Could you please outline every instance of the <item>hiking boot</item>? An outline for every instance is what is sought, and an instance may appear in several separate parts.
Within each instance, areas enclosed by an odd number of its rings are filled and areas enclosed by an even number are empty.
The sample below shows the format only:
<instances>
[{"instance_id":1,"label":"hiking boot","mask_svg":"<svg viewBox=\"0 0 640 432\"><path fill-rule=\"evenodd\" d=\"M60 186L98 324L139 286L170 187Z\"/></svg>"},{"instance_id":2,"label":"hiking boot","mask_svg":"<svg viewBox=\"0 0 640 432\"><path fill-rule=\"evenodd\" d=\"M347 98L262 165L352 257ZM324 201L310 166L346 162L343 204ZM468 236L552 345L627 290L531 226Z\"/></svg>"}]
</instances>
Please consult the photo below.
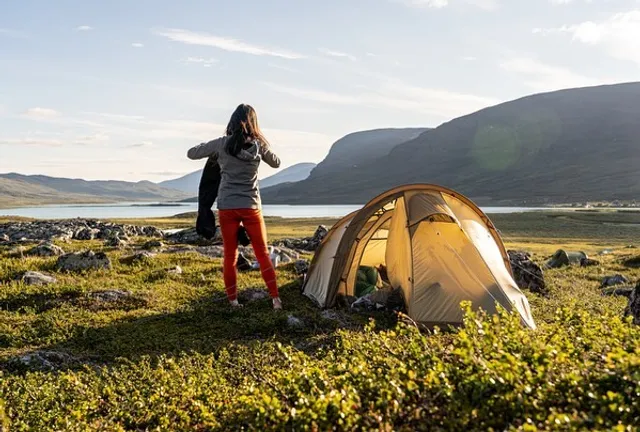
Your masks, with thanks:
<instances>
[{"instance_id":1,"label":"hiking boot","mask_svg":"<svg viewBox=\"0 0 640 432\"><path fill-rule=\"evenodd\" d=\"M273 298L272 303L273 301L273 306L274 310L282 310L283 306L282 307L282 303L279 297L275 297L277 298Z\"/></svg>"}]
</instances>

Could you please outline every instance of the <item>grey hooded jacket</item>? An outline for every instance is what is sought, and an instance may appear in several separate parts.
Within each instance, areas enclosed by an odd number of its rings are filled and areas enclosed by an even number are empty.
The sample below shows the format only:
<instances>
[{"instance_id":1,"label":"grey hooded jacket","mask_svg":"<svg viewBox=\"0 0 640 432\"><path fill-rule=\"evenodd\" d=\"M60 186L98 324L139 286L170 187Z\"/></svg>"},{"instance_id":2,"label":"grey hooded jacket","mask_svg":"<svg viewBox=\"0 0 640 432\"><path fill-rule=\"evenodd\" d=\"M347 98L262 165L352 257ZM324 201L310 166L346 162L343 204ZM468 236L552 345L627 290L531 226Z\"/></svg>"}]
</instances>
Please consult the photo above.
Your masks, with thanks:
<instances>
[{"instance_id":1,"label":"grey hooded jacket","mask_svg":"<svg viewBox=\"0 0 640 432\"><path fill-rule=\"evenodd\" d=\"M280 159L268 147L260 145L256 140L250 142L250 146L244 149L235 157L226 152L225 147L228 137L224 136L208 142L200 144L188 150L187 157L193 160L208 158L215 160L219 163L221 170L221 179L216 206L219 210L248 208L253 209L261 209L261 201L257 177L258 169L261 159L270 166L277 169L280 165Z\"/></svg>"}]
</instances>

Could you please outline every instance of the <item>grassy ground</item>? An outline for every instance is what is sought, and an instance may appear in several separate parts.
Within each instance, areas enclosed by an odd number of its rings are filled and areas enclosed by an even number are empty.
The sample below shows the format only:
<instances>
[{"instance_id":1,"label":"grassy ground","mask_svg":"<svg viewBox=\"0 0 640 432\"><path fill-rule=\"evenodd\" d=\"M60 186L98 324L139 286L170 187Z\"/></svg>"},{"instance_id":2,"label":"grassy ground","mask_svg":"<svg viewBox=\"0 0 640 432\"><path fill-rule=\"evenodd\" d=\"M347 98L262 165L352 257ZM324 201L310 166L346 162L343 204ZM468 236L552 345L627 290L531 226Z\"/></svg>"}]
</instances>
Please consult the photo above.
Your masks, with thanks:
<instances>
[{"instance_id":1,"label":"grassy ground","mask_svg":"<svg viewBox=\"0 0 640 432\"><path fill-rule=\"evenodd\" d=\"M625 268L623 261L640 253L625 246L638 242L640 214L554 214L492 215L509 248L530 250L535 260L542 261L560 247L583 250L592 255L609 248L613 253L595 257L603 262L600 267L556 269L545 274L551 293L548 299L527 293L539 330L526 332L509 316L486 318L470 315L466 327L454 333L421 334L388 314L356 315L342 312L326 316L299 293L299 281L290 266L279 268L278 275L285 311L274 313L267 298L250 303L242 310L229 310L224 298L220 261L193 253L163 254L137 265L123 265L118 259L131 252L105 249L100 242L59 243L67 252L88 247L108 253L114 268L77 275L54 272L55 258L13 258L8 248L0 248L0 429L17 430L240 430L444 430L565 429L633 430L640 422L640 329L620 318L627 299L600 296L599 283L604 275L622 273L634 281L640 279L640 269ZM59 371L32 372L16 365L11 359L40 349L70 354ZM268 220L270 238L311 235L319 222L331 225L332 220ZM27 269L53 273L59 281L50 287L27 287L13 280ZM106 305L86 297L86 293L107 289L129 290L135 295L125 301ZM258 272L240 273L241 293L263 289ZM190 217L134 222L169 227L193 226ZM179 264L182 275L170 275L165 270ZM301 326L291 324L290 316L300 319Z\"/></svg>"}]
</instances>

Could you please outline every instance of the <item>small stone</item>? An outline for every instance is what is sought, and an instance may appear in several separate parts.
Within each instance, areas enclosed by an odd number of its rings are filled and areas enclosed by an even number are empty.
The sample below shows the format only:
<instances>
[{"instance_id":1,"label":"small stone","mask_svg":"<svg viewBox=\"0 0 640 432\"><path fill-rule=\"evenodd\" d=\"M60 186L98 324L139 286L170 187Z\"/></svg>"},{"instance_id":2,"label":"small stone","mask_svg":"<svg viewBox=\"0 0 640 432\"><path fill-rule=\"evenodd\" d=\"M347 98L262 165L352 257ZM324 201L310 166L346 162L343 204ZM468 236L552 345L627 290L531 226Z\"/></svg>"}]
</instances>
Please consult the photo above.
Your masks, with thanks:
<instances>
[{"instance_id":1,"label":"small stone","mask_svg":"<svg viewBox=\"0 0 640 432\"><path fill-rule=\"evenodd\" d=\"M304 327L304 325L303 321L296 317L292 315L288 315L287 320L287 325L292 328L300 328Z\"/></svg>"},{"instance_id":2,"label":"small stone","mask_svg":"<svg viewBox=\"0 0 640 432\"><path fill-rule=\"evenodd\" d=\"M158 250L163 249L164 245L161 241L157 240L153 240L146 242L142 247L143 249L148 250Z\"/></svg>"},{"instance_id":3,"label":"small stone","mask_svg":"<svg viewBox=\"0 0 640 432\"><path fill-rule=\"evenodd\" d=\"M114 302L123 300L128 298L132 296L132 293L128 291L118 290L102 290L88 293L87 296L92 299L103 302Z\"/></svg>"},{"instance_id":4,"label":"small stone","mask_svg":"<svg viewBox=\"0 0 640 432\"><path fill-rule=\"evenodd\" d=\"M294 263L294 267L296 274L301 275L307 273L309 269L309 262L306 260L299 260Z\"/></svg>"},{"instance_id":5,"label":"small stone","mask_svg":"<svg viewBox=\"0 0 640 432\"><path fill-rule=\"evenodd\" d=\"M8 235L3 233L4 234L0 234L0 244L5 243L9 243L11 240Z\"/></svg>"},{"instance_id":6,"label":"small stone","mask_svg":"<svg viewBox=\"0 0 640 432\"><path fill-rule=\"evenodd\" d=\"M613 276L607 276L602 280L601 287L609 287L613 286L626 284L630 281L624 276L620 274L617 274Z\"/></svg>"},{"instance_id":7,"label":"small stone","mask_svg":"<svg viewBox=\"0 0 640 432\"><path fill-rule=\"evenodd\" d=\"M154 226L145 226L143 227L142 228L142 233L144 236L151 237L157 237L162 238L164 235L162 231L158 228Z\"/></svg>"},{"instance_id":8,"label":"small stone","mask_svg":"<svg viewBox=\"0 0 640 432\"><path fill-rule=\"evenodd\" d=\"M74 358L68 354L61 352L40 350L42 351L36 351L23 355L14 358L9 361L10 365L15 368L26 369L36 371L51 371L63 368L74 362Z\"/></svg>"},{"instance_id":9,"label":"small stone","mask_svg":"<svg viewBox=\"0 0 640 432\"><path fill-rule=\"evenodd\" d=\"M95 253L90 250L89 251L66 254L59 257L56 266L58 270L63 271L79 272L92 269L111 269L111 262L105 253L101 252Z\"/></svg>"},{"instance_id":10,"label":"small stone","mask_svg":"<svg viewBox=\"0 0 640 432\"><path fill-rule=\"evenodd\" d=\"M24 284L29 285L46 285L55 283L56 281L55 277L41 273L33 271L27 271L22 275L21 280Z\"/></svg>"},{"instance_id":11,"label":"small stone","mask_svg":"<svg viewBox=\"0 0 640 432\"><path fill-rule=\"evenodd\" d=\"M170 274L177 275L181 275L183 272L182 268L180 266L176 265L177 266L167 269L167 273Z\"/></svg>"},{"instance_id":12,"label":"small stone","mask_svg":"<svg viewBox=\"0 0 640 432\"><path fill-rule=\"evenodd\" d=\"M147 262L152 259L157 255L147 251L140 251L130 256L124 257L120 259L121 263L129 265L140 263Z\"/></svg>"},{"instance_id":13,"label":"small stone","mask_svg":"<svg viewBox=\"0 0 640 432\"><path fill-rule=\"evenodd\" d=\"M265 290L257 289L250 288L239 292L239 296L240 300L244 302L248 302L248 303L257 301L269 298L268 294Z\"/></svg>"},{"instance_id":14,"label":"small stone","mask_svg":"<svg viewBox=\"0 0 640 432\"><path fill-rule=\"evenodd\" d=\"M46 242L34 247L26 252L27 255L34 256L46 257L57 256L65 255L65 251L61 248L49 242Z\"/></svg>"}]
</instances>

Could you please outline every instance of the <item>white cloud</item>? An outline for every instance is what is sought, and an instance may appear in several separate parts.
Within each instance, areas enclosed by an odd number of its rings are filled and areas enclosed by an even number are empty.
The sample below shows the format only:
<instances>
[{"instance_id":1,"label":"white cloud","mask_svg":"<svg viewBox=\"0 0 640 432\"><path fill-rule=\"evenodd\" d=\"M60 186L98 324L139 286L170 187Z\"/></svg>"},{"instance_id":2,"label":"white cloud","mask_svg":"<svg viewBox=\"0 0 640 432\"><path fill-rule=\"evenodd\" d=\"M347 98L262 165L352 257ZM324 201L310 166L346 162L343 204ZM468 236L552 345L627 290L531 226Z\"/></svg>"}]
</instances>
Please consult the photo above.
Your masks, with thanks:
<instances>
[{"instance_id":1,"label":"white cloud","mask_svg":"<svg viewBox=\"0 0 640 432\"><path fill-rule=\"evenodd\" d=\"M59 112L55 110L47 108L36 107L34 108L30 108L22 115L29 118L38 119L52 119L60 116Z\"/></svg>"},{"instance_id":2,"label":"white cloud","mask_svg":"<svg viewBox=\"0 0 640 432\"><path fill-rule=\"evenodd\" d=\"M506 71L522 75L527 85L540 91L549 91L567 88L581 87L601 84L604 82L573 72L566 68L545 64L533 58L527 57L517 57L503 61L499 66Z\"/></svg>"},{"instance_id":3,"label":"white cloud","mask_svg":"<svg viewBox=\"0 0 640 432\"><path fill-rule=\"evenodd\" d=\"M299 71L295 69L290 67L278 64L272 63L268 63L268 66L272 68L281 70L293 73L297 73Z\"/></svg>"},{"instance_id":4,"label":"white cloud","mask_svg":"<svg viewBox=\"0 0 640 432\"><path fill-rule=\"evenodd\" d=\"M205 67L210 67L214 64L218 62L218 60L214 58L192 57L187 57L185 61L188 63L192 63L201 64Z\"/></svg>"},{"instance_id":5,"label":"white cloud","mask_svg":"<svg viewBox=\"0 0 640 432\"><path fill-rule=\"evenodd\" d=\"M264 83L272 90L298 98L323 103L338 105L355 105L416 111L440 117L455 117L501 102L496 99L448 91L440 89L422 88L405 84L398 80L389 79L379 84L376 91L365 92L355 95L330 92L315 89L299 88L270 83Z\"/></svg>"},{"instance_id":6,"label":"white cloud","mask_svg":"<svg viewBox=\"0 0 640 432\"><path fill-rule=\"evenodd\" d=\"M449 0L399 0L409 6L423 8L432 8L436 9L443 8L449 5Z\"/></svg>"},{"instance_id":7,"label":"white cloud","mask_svg":"<svg viewBox=\"0 0 640 432\"><path fill-rule=\"evenodd\" d=\"M110 140L109 135L99 132L94 134L79 137L75 139L74 143L78 145L103 145L107 144Z\"/></svg>"},{"instance_id":8,"label":"white cloud","mask_svg":"<svg viewBox=\"0 0 640 432\"><path fill-rule=\"evenodd\" d=\"M454 5L471 6L486 10L492 10L498 8L498 0L426 0L390 0L393 1L402 3L410 7L420 8L439 9Z\"/></svg>"},{"instance_id":9,"label":"white cloud","mask_svg":"<svg viewBox=\"0 0 640 432\"><path fill-rule=\"evenodd\" d=\"M478 59L474 56L464 56L460 58L463 60L466 61L474 61Z\"/></svg>"},{"instance_id":10,"label":"white cloud","mask_svg":"<svg viewBox=\"0 0 640 432\"><path fill-rule=\"evenodd\" d=\"M57 139L38 138L28 137L26 138L0 138L0 145L21 146L28 146L51 147L59 147L65 144L61 141Z\"/></svg>"},{"instance_id":11,"label":"white cloud","mask_svg":"<svg viewBox=\"0 0 640 432\"><path fill-rule=\"evenodd\" d=\"M83 25L76 27L76 30L79 31L88 31L93 30L93 27L86 25Z\"/></svg>"},{"instance_id":12,"label":"white cloud","mask_svg":"<svg viewBox=\"0 0 640 432\"><path fill-rule=\"evenodd\" d=\"M261 56L270 56L288 59L300 59L305 57L303 55L290 51L278 48L273 48L256 45L230 38L213 35L206 33L197 32L181 29L164 29L156 31L157 34L174 41L192 45L209 46L231 52L239 52L252 55Z\"/></svg>"},{"instance_id":13,"label":"white cloud","mask_svg":"<svg viewBox=\"0 0 640 432\"><path fill-rule=\"evenodd\" d=\"M142 141L124 147L127 148L149 148L153 146L153 143L150 141Z\"/></svg>"},{"instance_id":14,"label":"white cloud","mask_svg":"<svg viewBox=\"0 0 640 432\"><path fill-rule=\"evenodd\" d=\"M357 61L356 57L350 54L339 51L331 50L323 48L320 48L319 51L320 52L325 55L331 57L346 58L352 61Z\"/></svg>"},{"instance_id":15,"label":"white cloud","mask_svg":"<svg viewBox=\"0 0 640 432\"><path fill-rule=\"evenodd\" d=\"M587 21L572 25L567 25L557 28L543 29L537 28L532 32L546 35L553 34L567 34L571 36L572 40L588 45L600 47L608 52L612 57L633 62L640 65L640 10L634 10L623 13L617 13L602 21Z\"/></svg>"},{"instance_id":16,"label":"white cloud","mask_svg":"<svg viewBox=\"0 0 640 432\"><path fill-rule=\"evenodd\" d=\"M137 48L143 48L144 46L144 44L137 42L135 42L131 44L132 47Z\"/></svg>"}]
</instances>

